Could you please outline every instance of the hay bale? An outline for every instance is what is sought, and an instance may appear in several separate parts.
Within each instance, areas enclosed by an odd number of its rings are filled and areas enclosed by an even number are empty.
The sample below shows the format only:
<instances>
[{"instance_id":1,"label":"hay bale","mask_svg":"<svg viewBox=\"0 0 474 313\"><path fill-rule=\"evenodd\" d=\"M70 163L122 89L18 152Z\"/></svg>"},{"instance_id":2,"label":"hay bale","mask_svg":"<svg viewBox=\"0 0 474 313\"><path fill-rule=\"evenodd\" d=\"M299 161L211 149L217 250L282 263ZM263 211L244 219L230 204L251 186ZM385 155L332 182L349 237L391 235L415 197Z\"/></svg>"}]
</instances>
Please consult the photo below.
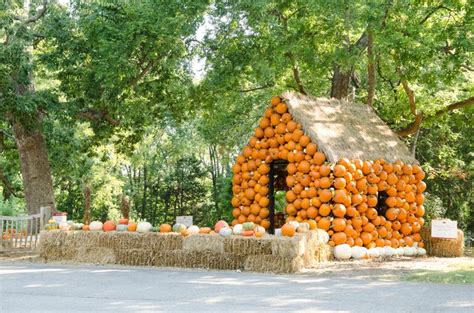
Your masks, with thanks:
<instances>
[{"instance_id":1,"label":"hay bale","mask_svg":"<svg viewBox=\"0 0 474 313\"><path fill-rule=\"evenodd\" d=\"M183 243L183 249L190 251L210 251L218 253L224 253L224 237L216 235L200 234L195 234L197 235L192 235L184 238Z\"/></svg>"},{"instance_id":2,"label":"hay bale","mask_svg":"<svg viewBox=\"0 0 474 313\"><path fill-rule=\"evenodd\" d=\"M147 266L153 266L155 263L155 261L158 256L160 252L153 251L149 249L115 249L116 260L116 264L128 265Z\"/></svg>"},{"instance_id":3,"label":"hay bale","mask_svg":"<svg viewBox=\"0 0 474 313\"><path fill-rule=\"evenodd\" d=\"M80 247L74 255L69 256L64 259L70 260L74 262L88 263L101 264L116 264L116 257L113 248L105 248L91 247L83 246L85 247Z\"/></svg>"},{"instance_id":4,"label":"hay bale","mask_svg":"<svg viewBox=\"0 0 474 313\"><path fill-rule=\"evenodd\" d=\"M464 253L464 236L463 232L459 228L457 231L457 238L455 239L431 238L431 227L423 227L420 232L428 255L440 257L462 257Z\"/></svg>"},{"instance_id":5,"label":"hay bale","mask_svg":"<svg viewBox=\"0 0 474 313\"><path fill-rule=\"evenodd\" d=\"M215 269L228 270L243 269L244 258L227 253L217 253L209 251L196 251L176 250L174 251L167 251L159 254L155 260L154 266L176 267L193 268Z\"/></svg>"},{"instance_id":6,"label":"hay bale","mask_svg":"<svg viewBox=\"0 0 474 313\"><path fill-rule=\"evenodd\" d=\"M273 236L267 236L263 238L249 237L235 236L231 236L224 239L224 252L233 254L237 256L258 255L270 255L272 252L272 241L276 240L277 238Z\"/></svg>"},{"instance_id":7,"label":"hay bale","mask_svg":"<svg viewBox=\"0 0 474 313\"><path fill-rule=\"evenodd\" d=\"M307 244L308 233L299 233L292 237L277 237L276 240L272 240L272 255L276 256L289 258L293 258L304 255Z\"/></svg>"},{"instance_id":8,"label":"hay bale","mask_svg":"<svg viewBox=\"0 0 474 313\"><path fill-rule=\"evenodd\" d=\"M247 271L259 272L272 273L296 273L301 271L304 267L304 262L302 257L295 257L295 258L270 255L254 255L252 256L248 256L245 261L244 268Z\"/></svg>"}]
</instances>

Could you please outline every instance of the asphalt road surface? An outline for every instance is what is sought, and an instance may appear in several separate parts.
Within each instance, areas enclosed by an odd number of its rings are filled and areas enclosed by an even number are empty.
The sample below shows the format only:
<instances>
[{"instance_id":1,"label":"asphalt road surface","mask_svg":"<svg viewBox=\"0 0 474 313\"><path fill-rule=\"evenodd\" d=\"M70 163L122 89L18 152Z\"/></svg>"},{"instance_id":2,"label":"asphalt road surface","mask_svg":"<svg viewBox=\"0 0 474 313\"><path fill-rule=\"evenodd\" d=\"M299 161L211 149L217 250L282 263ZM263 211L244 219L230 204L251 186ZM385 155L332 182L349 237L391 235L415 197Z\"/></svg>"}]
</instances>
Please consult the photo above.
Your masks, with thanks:
<instances>
[{"instance_id":1,"label":"asphalt road surface","mask_svg":"<svg viewBox=\"0 0 474 313\"><path fill-rule=\"evenodd\" d=\"M474 285L457 285L383 281L367 278L357 278L341 275L332 276L328 274L322 275L309 274L289 275L277 275L219 271L163 269L152 268L82 265L27 263L1 263L0 268L0 312L175 312L179 311L198 312L396 312L474 312Z\"/></svg>"}]
</instances>

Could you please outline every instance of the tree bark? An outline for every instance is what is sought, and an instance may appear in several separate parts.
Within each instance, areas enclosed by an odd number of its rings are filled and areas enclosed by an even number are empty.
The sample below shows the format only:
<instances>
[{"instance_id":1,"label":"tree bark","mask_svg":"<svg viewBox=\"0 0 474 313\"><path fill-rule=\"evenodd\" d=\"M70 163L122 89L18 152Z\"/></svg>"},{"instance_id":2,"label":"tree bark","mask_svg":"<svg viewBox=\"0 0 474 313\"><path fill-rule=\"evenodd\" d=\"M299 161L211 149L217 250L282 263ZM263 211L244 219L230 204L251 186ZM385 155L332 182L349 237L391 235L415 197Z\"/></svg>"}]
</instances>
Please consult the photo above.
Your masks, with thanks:
<instances>
[{"instance_id":1,"label":"tree bark","mask_svg":"<svg viewBox=\"0 0 474 313\"><path fill-rule=\"evenodd\" d=\"M348 71L344 71L338 64L334 65L334 70L332 79L331 92L330 97L338 99L344 99L348 97L350 88L349 87L350 80L353 73L353 68Z\"/></svg>"},{"instance_id":2,"label":"tree bark","mask_svg":"<svg viewBox=\"0 0 474 313\"><path fill-rule=\"evenodd\" d=\"M55 210L55 205L52 178L45 139L39 128L27 129L19 122L13 122L13 130L19 154L21 170L22 175L26 202L29 214L35 214L40 212L40 207L45 206L51 207L53 213Z\"/></svg>"}]
</instances>

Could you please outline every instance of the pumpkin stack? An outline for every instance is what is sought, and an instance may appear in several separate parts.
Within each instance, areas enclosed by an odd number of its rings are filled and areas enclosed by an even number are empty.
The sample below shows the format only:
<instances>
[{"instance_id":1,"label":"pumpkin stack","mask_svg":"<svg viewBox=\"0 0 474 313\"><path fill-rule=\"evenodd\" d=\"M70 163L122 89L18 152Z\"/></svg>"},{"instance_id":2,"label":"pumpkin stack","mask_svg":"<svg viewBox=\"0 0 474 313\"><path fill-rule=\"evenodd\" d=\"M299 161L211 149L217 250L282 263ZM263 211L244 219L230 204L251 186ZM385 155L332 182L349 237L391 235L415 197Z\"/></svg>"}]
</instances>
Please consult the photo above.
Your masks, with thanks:
<instances>
[{"instance_id":1,"label":"pumpkin stack","mask_svg":"<svg viewBox=\"0 0 474 313\"><path fill-rule=\"evenodd\" d=\"M417 245L423 248L423 243L419 232L424 223L423 191L427 188L423 180L425 174L420 166L407 164L401 161L391 163L382 159L374 160L351 160L343 158L334 164L327 162L325 154L318 149L318 145L303 131L301 124L294 120L287 107L280 97L274 97L249 142L237 158L233 168L233 197L231 201L234 219L232 225L253 222L268 229L270 225L269 216L269 180L270 162L281 159L288 161L286 182L287 188L286 197L287 205L285 209L286 220L302 222L312 220L317 223L317 227L327 231L331 237L329 242L332 246L344 244L369 248L388 246L396 247Z\"/></svg>"}]
</instances>

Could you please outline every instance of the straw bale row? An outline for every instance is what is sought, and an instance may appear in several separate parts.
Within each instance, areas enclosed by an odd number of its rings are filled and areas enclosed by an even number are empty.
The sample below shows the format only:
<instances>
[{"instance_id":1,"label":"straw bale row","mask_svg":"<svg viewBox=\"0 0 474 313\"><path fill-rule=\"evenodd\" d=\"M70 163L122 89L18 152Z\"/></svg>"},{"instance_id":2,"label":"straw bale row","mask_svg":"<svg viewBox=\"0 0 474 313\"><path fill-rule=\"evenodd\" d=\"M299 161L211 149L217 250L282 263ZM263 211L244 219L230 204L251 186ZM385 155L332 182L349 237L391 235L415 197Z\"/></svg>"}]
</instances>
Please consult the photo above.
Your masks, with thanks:
<instances>
[{"instance_id":1,"label":"straw bale row","mask_svg":"<svg viewBox=\"0 0 474 313\"><path fill-rule=\"evenodd\" d=\"M328 260L330 256L330 247L319 239L316 232L301 233L292 238L286 237L267 236L263 238L249 238L238 236L223 237L218 235L193 235L186 237L176 234L170 234L150 233L144 234L125 232L89 232L77 231L73 232L53 231L41 232L40 247L40 256L46 261L66 261L90 263L174 267L234 270L240 269L250 271L282 273L290 273L297 272L306 267L311 267L320 262Z\"/></svg>"}]
</instances>

